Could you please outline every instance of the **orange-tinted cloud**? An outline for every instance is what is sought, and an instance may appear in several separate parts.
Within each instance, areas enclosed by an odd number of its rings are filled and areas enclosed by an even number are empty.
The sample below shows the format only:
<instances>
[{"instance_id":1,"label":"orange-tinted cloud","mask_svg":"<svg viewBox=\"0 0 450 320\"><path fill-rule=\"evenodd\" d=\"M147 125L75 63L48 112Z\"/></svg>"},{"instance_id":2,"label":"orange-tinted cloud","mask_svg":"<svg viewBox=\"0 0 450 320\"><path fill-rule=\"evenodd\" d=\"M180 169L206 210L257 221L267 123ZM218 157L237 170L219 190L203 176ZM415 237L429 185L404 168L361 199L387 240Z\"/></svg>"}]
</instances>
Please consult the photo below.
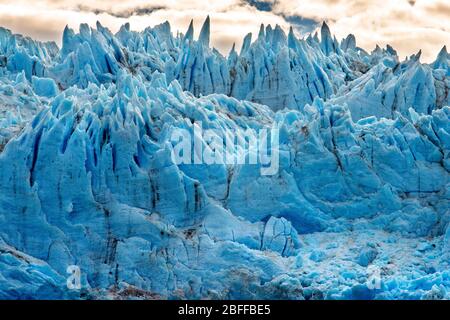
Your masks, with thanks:
<instances>
[{"instance_id":1,"label":"orange-tinted cloud","mask_svg":"<svg viewBox=\"0 0 450 320\"><path fill-rule=\"evenodd\" d=\"M206 1L202 0L108 0L20 0L10 1L0 0L0 25L41 40L56 40L59 44L63 28L67 24L75 28L82 22L94 26L97 19L113 31L117 31L122 24L128 21L134 30L141 30L148 26L153 26L166 20L170 21L173 30L185 31L191 18L193 18L198 32L205 17L210 14L212 22L212 44L226 54L234 41L239 46L244 36L249 32L257 33L260 23L280 24L286 30L289 26L287 19L291 22L300 21L304 18L306 22L326 20L339 40L351 32L355 35L359 46L371 51L376 45L392 44L402 57L423 50L423 60L432 61L443 44L450 46L450 3L446 0L394 0L381 2L377 0L210 0Z\"/></svg>"}]
</instances>

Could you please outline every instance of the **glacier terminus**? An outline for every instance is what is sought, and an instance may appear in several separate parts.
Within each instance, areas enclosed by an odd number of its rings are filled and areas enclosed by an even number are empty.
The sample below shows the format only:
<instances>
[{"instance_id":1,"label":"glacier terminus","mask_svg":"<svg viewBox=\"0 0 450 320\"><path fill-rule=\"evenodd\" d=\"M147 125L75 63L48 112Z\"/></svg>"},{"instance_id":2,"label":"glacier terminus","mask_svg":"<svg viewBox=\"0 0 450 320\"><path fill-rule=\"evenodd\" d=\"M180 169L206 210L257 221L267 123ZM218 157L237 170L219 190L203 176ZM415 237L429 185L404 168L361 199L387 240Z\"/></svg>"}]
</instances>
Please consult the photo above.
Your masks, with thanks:
<instances>
[{"instance_id":1,"label":"glacier terminus","mask_svg":"<svg viewBox=\"0 0 450 320\"><path fill-rule=\"evenodd\" d=\"M401 60L393 47L376 47L371 53L359 47L353 34L338 41L325 22L319 32L300 39L291 28L287 34L280 26L262 25L257 35L247 34L240 49L233 46L226 56L210 46L210 21L208 16L196 39L192 22L185 33L173 32L168 22L136 32L127 23L115 34L97 22L96 28L81 23L78 32L65 27L61 49L54 42L40 42L0 27L0 299L450 299L450 56L445 45L432 63L421 63L421 52ZM215 161L230 145L242 161ZM262 175L263 169L276 163L276 169ZM190 137L186 148L177 144L185 137ZM204 160L205 151L212 159Z\"/></svg>"}]
</instances>

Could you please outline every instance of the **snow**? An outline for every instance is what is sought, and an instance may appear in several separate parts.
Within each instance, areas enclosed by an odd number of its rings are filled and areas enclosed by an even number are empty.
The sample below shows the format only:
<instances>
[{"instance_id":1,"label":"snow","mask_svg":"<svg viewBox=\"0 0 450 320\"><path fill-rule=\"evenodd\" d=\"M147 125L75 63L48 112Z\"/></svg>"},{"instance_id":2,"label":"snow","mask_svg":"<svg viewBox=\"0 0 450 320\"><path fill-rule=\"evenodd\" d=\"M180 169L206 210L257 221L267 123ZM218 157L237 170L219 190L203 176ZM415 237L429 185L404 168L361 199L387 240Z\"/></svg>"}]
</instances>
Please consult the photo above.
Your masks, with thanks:
<instances>
[{"instance_id":1,"label":"snow","mask_svg":"<svg viewBox=\"0 0 450 320\"><path fill-rule=\"evenodd\" d=\"M449 245L450 241L450 157L449 56L444 46L433 64L420 63L420 53L400 62L393 47L377 48L369 53L359 48L352 34L339 43L325 23L319 35L298 39L291 30L287 36L280 27L262 26L254 43L247 35L239 54L234 47L226 58L209 45L211 22L207 18L196 41L192 22L185 34L172 35L168 22L136 33L126 24L115 35L98 23L95 29L81 24L79 34L66 27L61 50L51 43L41 43L0 28L0 298L133 298L133 292L148 297L172 298L275 299L450 299ZM193 131L196 122L219 131L280 128L279 171L273 175L261 175L260 165L200 164L175 164L171 134L180 128ZM66 288L67 266L80 266L82 291L73 291Z\"/></svg>"}]
</instances>

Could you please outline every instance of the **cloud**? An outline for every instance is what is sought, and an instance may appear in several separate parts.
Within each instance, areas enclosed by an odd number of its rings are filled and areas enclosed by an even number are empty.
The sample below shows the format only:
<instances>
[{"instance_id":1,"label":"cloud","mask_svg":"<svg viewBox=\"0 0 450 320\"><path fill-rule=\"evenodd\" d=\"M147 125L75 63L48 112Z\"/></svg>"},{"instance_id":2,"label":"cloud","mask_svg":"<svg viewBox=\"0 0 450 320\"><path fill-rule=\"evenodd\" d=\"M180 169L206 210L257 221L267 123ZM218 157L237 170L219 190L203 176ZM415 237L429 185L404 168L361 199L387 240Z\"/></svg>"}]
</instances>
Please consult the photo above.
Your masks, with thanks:
<instances>
[{"instance_id":1,"label":"cloud","mask_svg":"<svg viewBox=\"0 0 450 320\"><path fill-rule=\"evenodd\" d=\"M256 36L261 23L279 25L286 30L292 25L299 36L318 29L321 21L327 21L332 31L338 39L343 38L350 33L355 34L358 45L368 50L374 49L375 45L393 44L401 56L411 55L422 48L424 61L432 61L443 45L450 45L450 3L446 0L400 0L384 2L380 4L379 0L207 0L201 0L108 0L14 0L0 0L0 24L17 32L42 40L54 40L60 43L63 27L68 24L75 29L81 23L87 23L94 26L97 19L115 33L124 22L129 22L133 30L141 30L148 26L153 26L167 20L171 23L173 31L184 31L193 17L197 34L205 18L209 13L211 20L212 44L224 53L228 52L234 41L239 48L246 33L251 32Z\"/></svg>"},{"instance_id":2,"label":"cloud","mask_svg":"<svg viewBox=\"0 0 450 320\"><path fill-rule=\"evenodd\" d=\"M304 17L316 20L326 20L332 31L338 39L343 38L350 33L355 34L359 46L370 50L377 44L381 45L392 44L402 56L410 55L422 48L424 61L433 61L442 46L450 44L450 3L446 0L421 0L411 1L405 0L387 1L382 4L377 0L319 0L315 1L296 1L294 5L286 1L279 1L272 11L287 14L300 14Z\"/></svg>"},{"instance_id":3,"label":"cloud","mask_svg":"<svg viewBox=\"0 0 450 320\"><path fill-rule=\"evenodd\" d=\"M0 18L2 26L6 26L12 29L16 33L17 33L32 37L34 39L38 39L42 41L54 41L61 36L61 31L60 24L57 22L51 21L44 24L41 20L30 18L25 26L23 22L25 16L20 16L4 14Z\"/></svg>"},{"instance_id":4,"label":"cloud","mask_svg":"<svg viewBox=\"0 0 450 320\"><path fill-rule=\"evenodd\" d=\"M450 15L450 3L446 1L433 1L429 2L420 2L420 4L425 12L427 12L430 16L435 17L442 17L442 18L447 20L447 25L448 27L448 22ZM445 24L445 21L441 21L444 22Z\"/></svg>"}]
</instances>

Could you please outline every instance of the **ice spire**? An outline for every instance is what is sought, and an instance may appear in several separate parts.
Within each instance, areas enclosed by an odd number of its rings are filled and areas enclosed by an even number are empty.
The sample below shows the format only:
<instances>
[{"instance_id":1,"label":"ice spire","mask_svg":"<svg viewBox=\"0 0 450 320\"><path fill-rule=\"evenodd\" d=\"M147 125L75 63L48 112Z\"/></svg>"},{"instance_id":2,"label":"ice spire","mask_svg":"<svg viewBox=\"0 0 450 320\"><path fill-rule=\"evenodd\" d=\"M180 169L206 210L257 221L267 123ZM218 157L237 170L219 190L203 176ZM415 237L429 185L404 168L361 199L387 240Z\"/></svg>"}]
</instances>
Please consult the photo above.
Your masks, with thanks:
<instances>
[{"instance_id":1,"label":"ice spire","mask_svg":"<svg viewBox=\"0 0 450 320\"><path fill-rule=\"evenodd\" d=\"M264 40L265 38L265 29L264 24L261 24L260 27L258 35L258 40Z\"/></svg>"},{"instance_id":2,"label":"ice spire","mask_svg":"<svg viewBox=\"0 0 450 320\"><path fill-rule=\"evenodd\" d=\"M286 36L284 32L281 27L277 24L275 27L273 34L273 38L272 40L274 45L279 44L277 43L282 43L286 41Z\"/></svg>"},{"instance_id":3,"label":"ice spire","mask_svg":"<svg viewBox=\"0 0 450 320\"><path fill-rule=\"evenodd\" d=\"M266 42L271 42L272 40L273 34L273 30L270 24L268 25L267 26L265 32Z\"/></svg>"},{"instance_id":4,"label":"ice spire","mask_svg":"<svg viewBox=\"0 0 450 320\"><path fill-rule=\"evenodd\" d=\"M356 48L356 40L354 35L353 34L349 34L345 39L344 38L341 44L341 49L345 51L350 50L348 49L355 50Z\"/></svg>"},{"instance_id":5,"label":"ice spire","mask_svg":"<svg viewBox=\"0 0 450 320\"><path fill-rule=\"evenodd\" d=\"M240 54L241 55L246 52L249 48L251 43L252 35L252 33L248 33L244 38Z\"/></svg>"},{"instance_id":6,"label":"ice spire","mask_svg":"<svg viewBox=\"0 0 450 320\"><path fill-rule=\"evenodd\" d=\"M440 51L438 55L438 57L444 57L448 58L448 54L449 56L446 45L444 45L442 49Z\"/></svg>"},{"instance_id":7,"label":"ice spire","mask_svg":"<svg viewBox=\"0 0 450 320\"><path fill-rule=\"evenodd\" d=\"M319 43L319 39L318 34L316 31L313 36L313 40L317 43Z\"/></svg>"},{"instance_id":8,"label":"ice spire","mask_svg":"<svg viewBox=\"0 0 450 320\"><path fill-rule=\"evenodd\" d=\"M96 26L97 30L101 31L102 30L104 29L103 25L101 24L99 20L96 21Z\"/></svg>"},{"instance_id":9,"label":"ice spire","mask_svg":"<svg viewBox=\"0 0 450 320\"><path fill-rule=\"evenodd\" d=\"M448 59L449 61L450 57L450 56L448 52L447 51L447 47L444 45L442 49L440 51L436 59L432 64L432 67L435 69L447 69L449 65Z\"/></svg>"},{"instance_id":10,"label":"ice spire","mask_svg":"<svg viewBox=\"0 0 450 320\"><path fill-rule=\"evenodd\" d=\"M191 19L188 29L184 37L184 41L189 41L189 42L193 41L194 30L193 23L193 19Z\"/></svg>"},{"instance_id":11,"label":"ice spire","mask_svg":"<svg viewBox=\"0 0 450 320\"><path fill-rule=\"evenodd\" d=\"M328 55L333 51L334 51L333 39L332 39L330 30L328 26L325 21L324 21L321 28L321 47L323 52L327 55Z\"/></svg>"},{"instance_id":12,"label":"ice spire","mask_svg":"<svg viewBox=\"0 0 450 320\"><path fill-rule=\"evenodd\" d=\"M412 55L410 59L414 61L420 61L420 58L422 54L422 50L420 49L418 53Z\"/></svg>"},{"instance_id":13,"label":"ice spire","mask_svg":"<svg viewBox=\"0 0 450 320\"><path fill-rule=\"evenodd\" d=\"M63 32L63 36L62 43L64 48L64 45L68 44L68 43L70 39L73 35L74 33L72 29L70 29L68 25L66 25Z\"/></svg>"},{"instance_id":14,"label":"ice spire","mask_svg":"<svg viewBox=\"0 0 450 320\"><path fill-rule=\"evenodd\" d=\"M209 47L210 37L210 19L209 15L208 15L201 29L199 37L199 42L202 43L205 47Z\"/></svg>"},{"instance_id":15,"label":"ice spire","mask_svg":"<svg viewBox=\"0 0 450 320\"><path fill-rule=\"evenodd\" d=\"M229 54L230 55L234 54L236 52L235 47L235 42L233 42L233 44Z\"/></svg>"},{"instance_id":16,"label":"ice spire","mask_svg":"<svg viewBox=\"0 0 450 320\"><path fill-rule=\"evenodd\" d=\"M71 45L72 39L74 36L74 31L71 29L70 29L68 25L66 25L63 33L62 46L62 54L63 56L67 55L70 51L72 51Z\"/></svg>"},{"instance_id":17,"label":"ice spire","mask_svg":"<svg viewBox=\"0 0 450 320\"><path fill-rule=\"evenodd\" d=\"M322 40L329 39L327 38L331 39L331 32L329 28L329 27L325 21L324 21L321 28L321 34Z\"/></svg>"},{"instance_id":18,"label":"ice spire","mask_svg":"<svg viewBox=\"0 0 450 320\"><path fill-rule=\"evenodd\" d=\"M393 47L388 44L386 46L386 52L387 52L392 55L395 56L397 56L397 52Z\"/></svg>"},{"instance_id":19,"label":"ice spire","mask_svg":"<svg viewBox=\"0 0 450 320\"><path fill-rule=\"evenodd\" d=\"M236 63L238 59L238 55L236 51L236 47L234 42L228 56L228 61L229 65L234 66Z\"/></svg>"},{"instance_id":20,"label":"ice spire","mask_svg":"<svg viewBox=\"0 0 450 320\"><path fill-rule=\"evenodd\" d=\"M296 40L293 30L292 26L290 26L288 37L288 47L291 48L295 49L296 47Z\"/></svg>"},{"instance_id":21,"label":"ice spire","mask_svg":"<svg viewBox=\"0 0 450 320\"><path fill-rule=\"evenodd\" d=\"M90 38L91 34L91 30L90 26L86 23L81 23L79 27L79 32L81 37L86 40Z\"/></svg>"}]
</instances>

